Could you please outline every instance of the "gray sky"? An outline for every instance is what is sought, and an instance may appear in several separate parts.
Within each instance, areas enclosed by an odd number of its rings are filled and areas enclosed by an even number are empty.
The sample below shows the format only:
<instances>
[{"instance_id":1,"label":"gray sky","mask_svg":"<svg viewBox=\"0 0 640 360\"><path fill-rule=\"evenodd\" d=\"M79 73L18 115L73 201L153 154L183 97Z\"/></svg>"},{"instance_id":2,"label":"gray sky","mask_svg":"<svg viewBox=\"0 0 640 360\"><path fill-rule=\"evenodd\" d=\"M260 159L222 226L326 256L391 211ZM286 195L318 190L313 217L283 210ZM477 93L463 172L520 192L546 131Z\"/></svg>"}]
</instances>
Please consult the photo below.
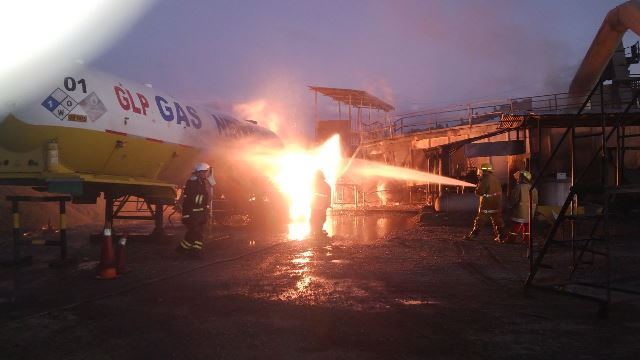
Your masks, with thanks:
<instances>
[{"instance_id":1,"label":"gray sky","mask_svg":"<svg viewBox=\"0 0 640 360\"><path fill-rule=\"evenodd\" d=\"M215 104L227 109L233 104L264 100L267 108L310 132L313 98L306 85L363 89L394 104L398 113L474 100L515 97L565 91L574 72L607 12L622 2L617 0L557 0L521 1L516 0L386 1L342 0L290 1L196 0L174 1L157 1L123 37L91 63L94 67L138 82L147 82L179 98ZM635 34L626 34L625 46L637 40Z\"/></svg>"}]
</instances>

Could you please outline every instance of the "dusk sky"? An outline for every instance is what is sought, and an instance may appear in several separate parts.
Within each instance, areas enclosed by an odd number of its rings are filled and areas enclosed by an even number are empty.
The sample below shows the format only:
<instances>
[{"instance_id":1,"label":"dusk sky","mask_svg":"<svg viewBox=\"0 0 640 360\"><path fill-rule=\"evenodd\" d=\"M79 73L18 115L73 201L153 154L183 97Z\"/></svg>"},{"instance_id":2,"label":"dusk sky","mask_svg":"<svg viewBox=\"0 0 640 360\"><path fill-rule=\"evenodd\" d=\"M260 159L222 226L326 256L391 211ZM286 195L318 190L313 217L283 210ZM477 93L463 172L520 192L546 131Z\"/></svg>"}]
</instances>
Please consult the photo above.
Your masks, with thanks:
<instances>
[{"instance_id":1,"label":"dusk sky","mask_svg":"<svg viewBox=\"0 0 640 360\"><path fill-rule=\"evenodd\" d=\"M509 0L463 1L217 1L202 0L173 1L156 1L133 27L90 64L95 68L139 82L148 83L179 98L217 105L228 110L235 104L264 101L264 111L271 111L302 128L311 129L313 97L306 85L350 88L366 90L396 106L397 113L476 100L514 97L566 91L571 78L607 12L622 2L618 0L516 1ZM626 34L626 47L637 40L636 34Z\"/></svg>"}]
</instances>

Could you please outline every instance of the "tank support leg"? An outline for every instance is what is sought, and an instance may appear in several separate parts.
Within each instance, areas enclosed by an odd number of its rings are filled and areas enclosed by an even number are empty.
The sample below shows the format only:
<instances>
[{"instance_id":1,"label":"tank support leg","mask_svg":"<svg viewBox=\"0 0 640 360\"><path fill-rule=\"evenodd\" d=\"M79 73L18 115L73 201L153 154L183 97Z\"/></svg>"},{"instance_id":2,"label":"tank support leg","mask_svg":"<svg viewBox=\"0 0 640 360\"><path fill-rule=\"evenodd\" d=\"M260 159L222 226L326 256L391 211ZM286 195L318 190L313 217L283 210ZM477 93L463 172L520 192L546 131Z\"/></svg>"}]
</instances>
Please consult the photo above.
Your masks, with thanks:
<instances>
[{"instance_id":1,"label":"tank support leg","mask_svg":"<svg viewBox=\"0 0 640 360\"><path fill-rule=\"evenodd\" d=\"M150 236L154 239L160 239L160 240L164 239L166 235L164 229L163 225L163 221L164 205L160 204L156 204L154 208L154 228Z\"/></svg>"},{"instance_id":2,"label":"tank support leg","mask_svg":"<svg viewBox=\"0 0 640 360\"><path fill-rule=\"evenodd\" d=\"M114 201L113 197L109 194L105 193L105 223L104 228L111 228L113 232L113 223L114 211L113 207L114 205Z\"/></svg>"}]
</instances>

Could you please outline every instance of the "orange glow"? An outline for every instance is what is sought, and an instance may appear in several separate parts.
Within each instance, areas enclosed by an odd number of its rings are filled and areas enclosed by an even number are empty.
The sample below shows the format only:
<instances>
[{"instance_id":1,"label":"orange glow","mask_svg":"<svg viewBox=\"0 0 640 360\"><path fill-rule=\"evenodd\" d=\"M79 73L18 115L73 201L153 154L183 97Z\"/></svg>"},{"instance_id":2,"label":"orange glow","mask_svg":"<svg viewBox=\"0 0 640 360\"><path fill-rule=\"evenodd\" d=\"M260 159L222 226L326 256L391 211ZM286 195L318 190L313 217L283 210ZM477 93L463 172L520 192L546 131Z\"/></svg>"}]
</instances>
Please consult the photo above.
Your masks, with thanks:
<instances>
[{"instance_id":1,"label":"orange glow","mask_svg":"<svg viewBox=\"0 0 640 360\"><path fill-rule=\"evenodd\" d=\"M266 175L278 188L289 202L289 239L300 240L306 238L310 232L311 205L313 194L313 182L316 171L321 170L325 175L326 179L333 191L342 165L339 135L335 135L315 149L306 149L296 146L289 146L282 150L255 151L247 155L247 160Z\"/></svg>"},{"instance_id":2,"label":"orange glow","mask_svg":"<svg viewBox=\"0 0 640 360\"><path fill-rule=\"evenodd\" d=\"M392 166L372 161L357 159L352 159L347 163L342 159L339 135L335 135L322 144L314 149L306 149L297 145L290 145L282 149L262 148L254 146L245 150L244 156L245 160L269 179L285 197L289 205L289 224L288 233L290 239L299 240L305 239L310 233L310 225L311 207L315 173L319 170L323 172L326 180L334 194L337 179L344 174L348 172L350 180L361 181L368 179L379 179L378 190L387 190L387 186L380 180L387 179L403 180L407 183L420 184L431 183L460 186L476 186L467 182L416 170ZM324 228L330 236L333 235L332 223L325 223Z\"/></svg>"},{"instance_id":3,"label":"orange glow","mask_svg":"<svg viewBox=\"0 0 640 360\"><path fill-rule=\"evenodd\" d=\"M266 127L276 133L280 133L282 128L282 116L267 107L267 101L263 99L259 99L253 101L237 104L233 106L234 113L238 114L241 118L258 121L261 125Z\"/></svg>"}]
</instances>

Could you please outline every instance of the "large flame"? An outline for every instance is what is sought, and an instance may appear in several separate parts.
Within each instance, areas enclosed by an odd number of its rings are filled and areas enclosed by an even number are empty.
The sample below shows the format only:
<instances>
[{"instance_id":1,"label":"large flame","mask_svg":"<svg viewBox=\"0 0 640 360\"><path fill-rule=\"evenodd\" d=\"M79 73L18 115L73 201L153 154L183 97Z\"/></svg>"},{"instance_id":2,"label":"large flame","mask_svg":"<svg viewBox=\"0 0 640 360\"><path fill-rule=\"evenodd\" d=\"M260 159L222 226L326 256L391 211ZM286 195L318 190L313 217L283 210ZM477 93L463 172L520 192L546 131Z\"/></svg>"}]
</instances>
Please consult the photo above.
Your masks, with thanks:
<instances>
[{"instance_id":1,"label":"large flame","mask_svg":"<svg viewBox=\"0 0 640 360\"><path fill-rule=\"evenodd\" d=\"M347 163L342 159L339 135L335 135L319 146L309 150L297 145L289 145L282 149L262 148L254 146L248 149L245 158L250 164L268 177L285 197L289 204L289 238L299 240L306 238L310 232L310 225L311 207L314 190L314 180L316 171L322 171L334 194L337 179L347 172L350 178L357 181L363 181L367 179L390 179L403 180L408 183L419 184L429 183L459 186L475 186L463 181L416 170L392 166L372 161L359 159L352 159Z\"/></svg>"},{"instance_id":2,"label":"large flame","mask_svg":"<svg viewBox=\"0 0 640 360\"><path fill-rule=\"evenodd\" d=\"M342 164L339 135L335 135L315 149L305 149L298 146L292 145L280 150L255 150L247 155L247 160L262 171L278 188L288 201L289 205L289 238L299 240L306 238L310 232L311 205L314 191L313 186L316 171L322 171L333 192Z\"/></svg>"}]
</instances>

